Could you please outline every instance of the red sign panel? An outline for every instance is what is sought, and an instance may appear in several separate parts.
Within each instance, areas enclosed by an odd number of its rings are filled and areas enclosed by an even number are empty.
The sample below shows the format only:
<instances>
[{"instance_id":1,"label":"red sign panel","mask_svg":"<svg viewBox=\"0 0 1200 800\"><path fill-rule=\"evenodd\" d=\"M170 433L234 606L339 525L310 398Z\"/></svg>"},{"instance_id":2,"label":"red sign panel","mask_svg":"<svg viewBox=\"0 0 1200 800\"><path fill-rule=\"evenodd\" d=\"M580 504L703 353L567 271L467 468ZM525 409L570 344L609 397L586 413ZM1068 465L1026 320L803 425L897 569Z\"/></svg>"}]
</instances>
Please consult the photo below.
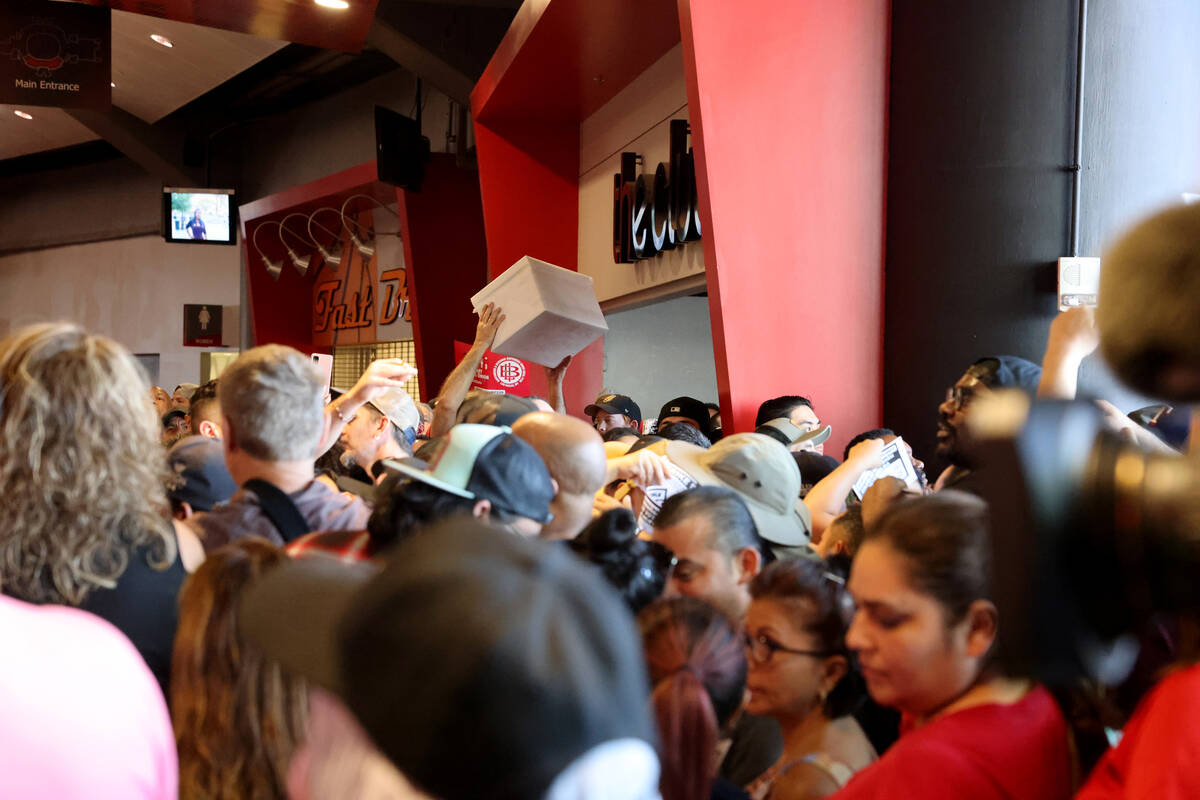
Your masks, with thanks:
<instances>
[{"instance_id":1,"label":"red sign panel","mask_svg":"<svg viewBox=\"0 0 1200 800\"><path fill-rule=\"evenodd\" d=\"M532 365L528 362L514 357L497 354L489 350L485 354L471 384L472 389L478 388L495 391L501 391L520 396L529 396L531 392L530 376ZM470 349L471 345L455 340L455 362L460 363Z\"/></svg>"}]
</instances>

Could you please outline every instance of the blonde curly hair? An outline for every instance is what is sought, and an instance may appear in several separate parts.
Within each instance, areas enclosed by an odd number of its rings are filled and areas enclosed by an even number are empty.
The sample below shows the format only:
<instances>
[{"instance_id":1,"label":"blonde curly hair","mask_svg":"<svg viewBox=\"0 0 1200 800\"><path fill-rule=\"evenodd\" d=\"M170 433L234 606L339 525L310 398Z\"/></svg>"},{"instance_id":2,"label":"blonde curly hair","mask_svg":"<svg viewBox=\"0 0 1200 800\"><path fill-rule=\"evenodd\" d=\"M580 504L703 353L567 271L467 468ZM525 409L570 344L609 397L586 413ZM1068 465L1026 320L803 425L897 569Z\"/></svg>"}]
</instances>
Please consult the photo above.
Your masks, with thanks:
<instances>
[{"instance_id":1,"label":"blonde curly hair","mask_svg":"<svg viewBox=\"0 0 1200 800\"><path fill-rule=\"evenodd\" d=\"M81 604L94 587L114 588L134 552L145 547L152 567L165 570L176 558L176 541L168 519L164 485L169 473L143 371L123 346L67 323L48 323L24 327L0 341L0 488L4 513L0 515L0 572L5 593L35 603Z\"/></svg>"}]
</instances>

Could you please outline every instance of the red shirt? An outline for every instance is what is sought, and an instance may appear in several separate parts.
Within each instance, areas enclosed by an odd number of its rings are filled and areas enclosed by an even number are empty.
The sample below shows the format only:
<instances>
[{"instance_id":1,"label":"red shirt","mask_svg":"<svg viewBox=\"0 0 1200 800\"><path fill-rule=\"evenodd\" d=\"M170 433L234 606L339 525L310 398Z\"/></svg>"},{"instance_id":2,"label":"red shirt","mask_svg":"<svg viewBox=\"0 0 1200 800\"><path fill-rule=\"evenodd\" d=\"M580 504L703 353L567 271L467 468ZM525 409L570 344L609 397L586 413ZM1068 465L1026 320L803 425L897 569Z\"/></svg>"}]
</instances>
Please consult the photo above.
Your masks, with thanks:
<instances>
[{"instance_id":1,"label":"red shirt","mask_svg":"<svg viewBox=\"0 0 1200 800\"><path fill-rule=\"evenodd\" d=\"M1140 704L1124 730L1123 738L1117 748L1108 752L1094 770L1076 800L1129 800L1147 798L1158 800L1182 800L1200 797L1200 707L1200 665L1175 672L1163 680Z\"/></svg>"},{"instance_id":2,"label":"red shirt","mask_svg":"<svg viewBox=\"0 0 1200 800\"><path fill-rule=\"evenodd\" d=\"M944 716L905 734L876 763L858 773L834 798L841 800L865 798L890 800L1064 800L1071 796L1071 761L1066 723L1054 699L1043 687L1037 687L1014 705L989 704L969 708Z\"/></svg>"}]
</instances>

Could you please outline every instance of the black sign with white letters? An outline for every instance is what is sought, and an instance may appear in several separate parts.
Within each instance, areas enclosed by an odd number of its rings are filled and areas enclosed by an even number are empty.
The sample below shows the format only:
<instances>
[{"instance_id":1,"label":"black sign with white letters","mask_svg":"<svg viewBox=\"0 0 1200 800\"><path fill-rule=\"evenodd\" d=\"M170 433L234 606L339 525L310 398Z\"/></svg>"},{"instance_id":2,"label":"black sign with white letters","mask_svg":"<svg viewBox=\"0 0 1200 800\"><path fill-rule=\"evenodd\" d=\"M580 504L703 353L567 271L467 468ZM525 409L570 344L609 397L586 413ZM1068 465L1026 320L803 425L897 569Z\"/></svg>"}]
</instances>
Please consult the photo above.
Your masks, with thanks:
<instances>
[{"instance_id":1,"label":"black sign with white letters","mask_svg":"<svg viewBox=\"0 0 1200 800\"><path fill-rule=\"evenodd\" d=\"M671 120L670 125L670 163L659 163L653 174L636 175L637 153L627 152L621 154L621 172L614 176L614 221L613 254L615 263L631 263L653 257L701 237L693 152L688 146L689 124L686 120Z\"/></svg>"},{"instance_id":2,"label":"black sign with white letters","mask_svg":"<svg viewBox=\"0 0 1200 800\"><path fill-rule=\"evenodd\" d=\"M21 0L17 2L0 3L0 103L22 106L82 107L107 111L111 106L111 12L109 8L43 0Z\"/></svg>"}]
</instances>

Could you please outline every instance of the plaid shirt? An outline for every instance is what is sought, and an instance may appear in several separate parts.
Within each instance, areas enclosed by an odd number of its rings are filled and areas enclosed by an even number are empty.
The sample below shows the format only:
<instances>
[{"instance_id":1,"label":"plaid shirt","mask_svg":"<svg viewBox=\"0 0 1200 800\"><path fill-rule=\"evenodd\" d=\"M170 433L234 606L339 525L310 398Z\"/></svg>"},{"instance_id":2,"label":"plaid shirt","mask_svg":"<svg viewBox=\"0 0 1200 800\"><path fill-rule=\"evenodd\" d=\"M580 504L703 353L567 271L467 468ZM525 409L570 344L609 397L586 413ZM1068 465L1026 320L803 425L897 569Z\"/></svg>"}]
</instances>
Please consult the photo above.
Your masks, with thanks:
<instances>
[{"instance_id":1,"label":"plaid shirt","mask_svg":"<svg viewBox=\"0 0 1200 800\"><path fill-rule=\"evenodd\" d=\"M310 533L294 541L286 547L287 554L293 558L314 556L334 558L344 563L351 564L369 560L374 554L369 534L364 530L342 531L335 530Z\"/></svg>"}]
</instances>

